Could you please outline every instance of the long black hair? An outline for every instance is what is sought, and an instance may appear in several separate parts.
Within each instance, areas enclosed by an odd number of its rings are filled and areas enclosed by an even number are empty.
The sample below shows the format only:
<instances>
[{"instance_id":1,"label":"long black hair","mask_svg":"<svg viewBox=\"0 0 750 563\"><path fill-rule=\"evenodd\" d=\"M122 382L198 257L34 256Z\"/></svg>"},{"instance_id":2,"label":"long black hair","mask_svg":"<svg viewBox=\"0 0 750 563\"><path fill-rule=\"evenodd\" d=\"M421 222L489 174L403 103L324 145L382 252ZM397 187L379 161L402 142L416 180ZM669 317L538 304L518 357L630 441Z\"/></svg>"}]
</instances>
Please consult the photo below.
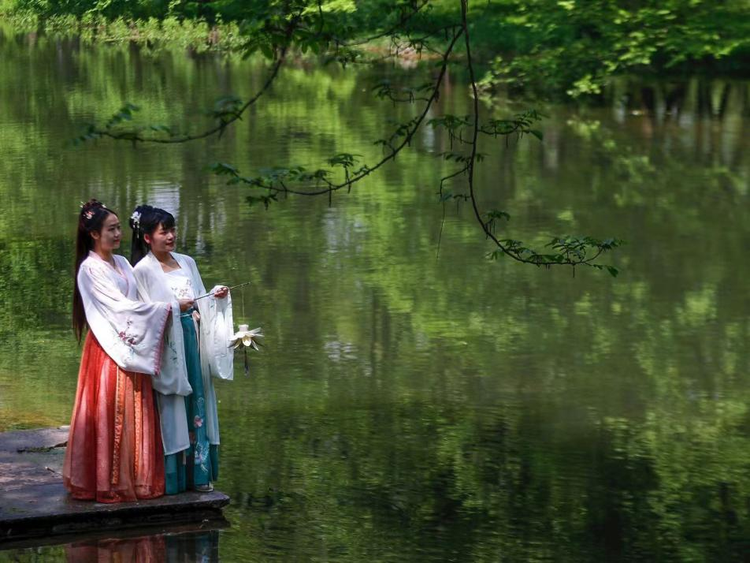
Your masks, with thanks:
<instances>
[{"instance_id":1,"label":"long black hair","mask_svg":"<svg viewBox=\"0 0 750 563\"><path fill-rule=\"evenodd\" d=\"M95 199L91 199L81 206L77 230L75 267L74 274L74 290L72 315L74 332L79 344L87 324L82 299L78 285L77 277L82 262L87 258L90 251L94 249L94 240L92 236L94 232L100 233L102 229L104 220L111 214L118 215L114 211L109 209L102 203Z\"/></svg>"},{"instance_id":2,"label":"long black hair","mask_svg":"<svg viewBox=\"0 0 750 563\"><path fill-rule=\"evenodd\" d=\"M160 225L167 230L172 229L175 225L175 220L174 216L165 210L147 205L139 205L135 209L130 219L129 223L133 233L131 248L131 265L134 266L144 257L149 253L150 247L144 239L145 235L151 236Z\"/></svg>"}]
</instances>

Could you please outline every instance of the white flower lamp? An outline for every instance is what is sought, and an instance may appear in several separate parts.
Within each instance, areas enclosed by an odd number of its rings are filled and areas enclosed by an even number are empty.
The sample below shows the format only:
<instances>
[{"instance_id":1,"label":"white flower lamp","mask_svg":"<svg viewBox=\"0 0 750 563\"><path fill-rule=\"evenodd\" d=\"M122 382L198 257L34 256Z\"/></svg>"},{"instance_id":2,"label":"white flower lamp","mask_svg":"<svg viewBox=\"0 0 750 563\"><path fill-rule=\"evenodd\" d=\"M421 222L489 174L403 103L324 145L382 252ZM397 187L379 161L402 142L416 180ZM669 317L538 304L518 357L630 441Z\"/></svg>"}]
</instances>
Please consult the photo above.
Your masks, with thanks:
<instances>
[{"instance_id":1,"label":"white flower lamp","mask_svg":"<svg viewBox=\"0 0 750 563\"><path fill-rule=\"evenodd\" d=\"M247 356L247 349L252 348L259 352L259 347L261 344L256 340L259 338L263 338L264 336L261 331L261 327L249 330L249 325L245 324L240 324L237 331L230 340L229 346L233 347L235 349L243 347L245 375L249 375L249 368Z\"/></svg>"}]
</instances>

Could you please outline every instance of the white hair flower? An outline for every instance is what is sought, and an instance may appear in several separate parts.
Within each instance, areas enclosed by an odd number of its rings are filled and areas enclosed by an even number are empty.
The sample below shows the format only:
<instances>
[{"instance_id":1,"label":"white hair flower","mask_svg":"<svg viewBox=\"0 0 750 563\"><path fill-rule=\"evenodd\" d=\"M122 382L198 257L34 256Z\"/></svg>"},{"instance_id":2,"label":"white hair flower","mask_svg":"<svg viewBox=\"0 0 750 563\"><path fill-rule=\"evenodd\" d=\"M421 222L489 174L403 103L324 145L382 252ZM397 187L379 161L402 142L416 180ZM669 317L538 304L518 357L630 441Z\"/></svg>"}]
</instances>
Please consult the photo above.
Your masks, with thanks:
<instances>
[{"instance_id":1,"label":"white hair flower","mask_svg":"<svg viewBox=\"0 0 750 563\"><path fill-rule=\"evenodd\" d=\"M134 211L132 215L131 216L131 221L132 221L134 225L139 225L141 216L141 213L138 211Z\"/></svg>"}]
</instances>

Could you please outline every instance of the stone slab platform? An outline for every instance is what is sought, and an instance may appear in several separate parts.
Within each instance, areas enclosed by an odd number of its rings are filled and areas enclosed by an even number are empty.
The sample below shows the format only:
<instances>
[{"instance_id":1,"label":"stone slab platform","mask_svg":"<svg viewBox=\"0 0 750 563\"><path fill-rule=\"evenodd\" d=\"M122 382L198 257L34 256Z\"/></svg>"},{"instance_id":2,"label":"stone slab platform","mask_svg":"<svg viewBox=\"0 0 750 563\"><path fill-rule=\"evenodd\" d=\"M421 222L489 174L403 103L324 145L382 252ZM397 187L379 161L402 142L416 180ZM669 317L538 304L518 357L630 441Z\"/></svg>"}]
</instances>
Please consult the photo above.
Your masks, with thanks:
<instances>
[{"instance_id":1,"label":"stone slab platform","mask_svg":"<svg viewBox=\"0 0 750 563\"><path fill-rule=\"evenodd\" d=\"M150 526L185 524L223 519L221 511L229 502L229 497L220 492L203 493L191 492L152 500L129 503L107 504L70 499L62 484L62 466L68 427L0 433L0 549L9 544L36 538Z\"/></svg>"}]
</instances>

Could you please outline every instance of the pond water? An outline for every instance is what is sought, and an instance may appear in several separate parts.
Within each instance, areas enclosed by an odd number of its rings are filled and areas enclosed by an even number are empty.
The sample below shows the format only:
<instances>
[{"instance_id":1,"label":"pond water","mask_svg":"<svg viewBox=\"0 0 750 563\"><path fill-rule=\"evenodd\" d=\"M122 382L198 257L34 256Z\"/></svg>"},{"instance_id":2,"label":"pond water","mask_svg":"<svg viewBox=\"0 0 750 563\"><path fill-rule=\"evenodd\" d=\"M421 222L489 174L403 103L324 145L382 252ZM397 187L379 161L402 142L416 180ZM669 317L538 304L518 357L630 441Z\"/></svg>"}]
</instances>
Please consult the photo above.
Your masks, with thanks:
<instances>
[{"instance_id":1,"label":"pond water","mask_svg":"<svg viewBox=\"0 0 750 563\"><path fill-rule=\"evenodd\" d=\"M168 50L153 52L131 46L94 48L75 41L1 32L0 41L0 430L67 424L73 404L80 351L70 330L73 242L79 202L95 196L127 217L135 205L146 202L172 210L178 218L179 250L195 256L207 284L253 282L235 297L235 318L265 329L266 347L250 356L250 376L245 377L239 355L235 381L217 383L222 430L221 475L215 486L233 498L226 514L231 526L211 534L210 556L228 561L741 561L750 550L750 320L750 220L750 136L744 134L750 112L749 82L693 78L673 82L619 81L602 107L535 106L546 114L543 139L485 145L478 181L481 204L511 213L507 236L541 245L556 234L625 238L628 244L605 260L623 271L617 279L591 269L543 269L485 258L490 248L466 205L438 203L438 180L452 168L434 155L449 148L446 136L425 128L409 151L352 190L329 200L290 198L265 208L246 205L247 188L226 185L205 169L211 161L229 161L248 175L274 165L320 166L336 152L355 152L371 163L381 154L373 142L418 109L375 100L370 88L385 76L398 83L421 83L430 71L396 68L337 70L300 62L283 70L274 90L221 139L147 148L101 141L74 148L70 142L86 121L105 119L126 101L139 104L141 121L176 124L192 116L194 131L208 122L201 112L223 94L251 95L264 79L262 64ZM452 75L433 114L470 112L469 99L460 77ZM0 560L52 561L69 559L75 548L59 546L0 552ZM484 115L502 117L528 108L529 104L483 101Z\"/></svg>"}]
</instances>

